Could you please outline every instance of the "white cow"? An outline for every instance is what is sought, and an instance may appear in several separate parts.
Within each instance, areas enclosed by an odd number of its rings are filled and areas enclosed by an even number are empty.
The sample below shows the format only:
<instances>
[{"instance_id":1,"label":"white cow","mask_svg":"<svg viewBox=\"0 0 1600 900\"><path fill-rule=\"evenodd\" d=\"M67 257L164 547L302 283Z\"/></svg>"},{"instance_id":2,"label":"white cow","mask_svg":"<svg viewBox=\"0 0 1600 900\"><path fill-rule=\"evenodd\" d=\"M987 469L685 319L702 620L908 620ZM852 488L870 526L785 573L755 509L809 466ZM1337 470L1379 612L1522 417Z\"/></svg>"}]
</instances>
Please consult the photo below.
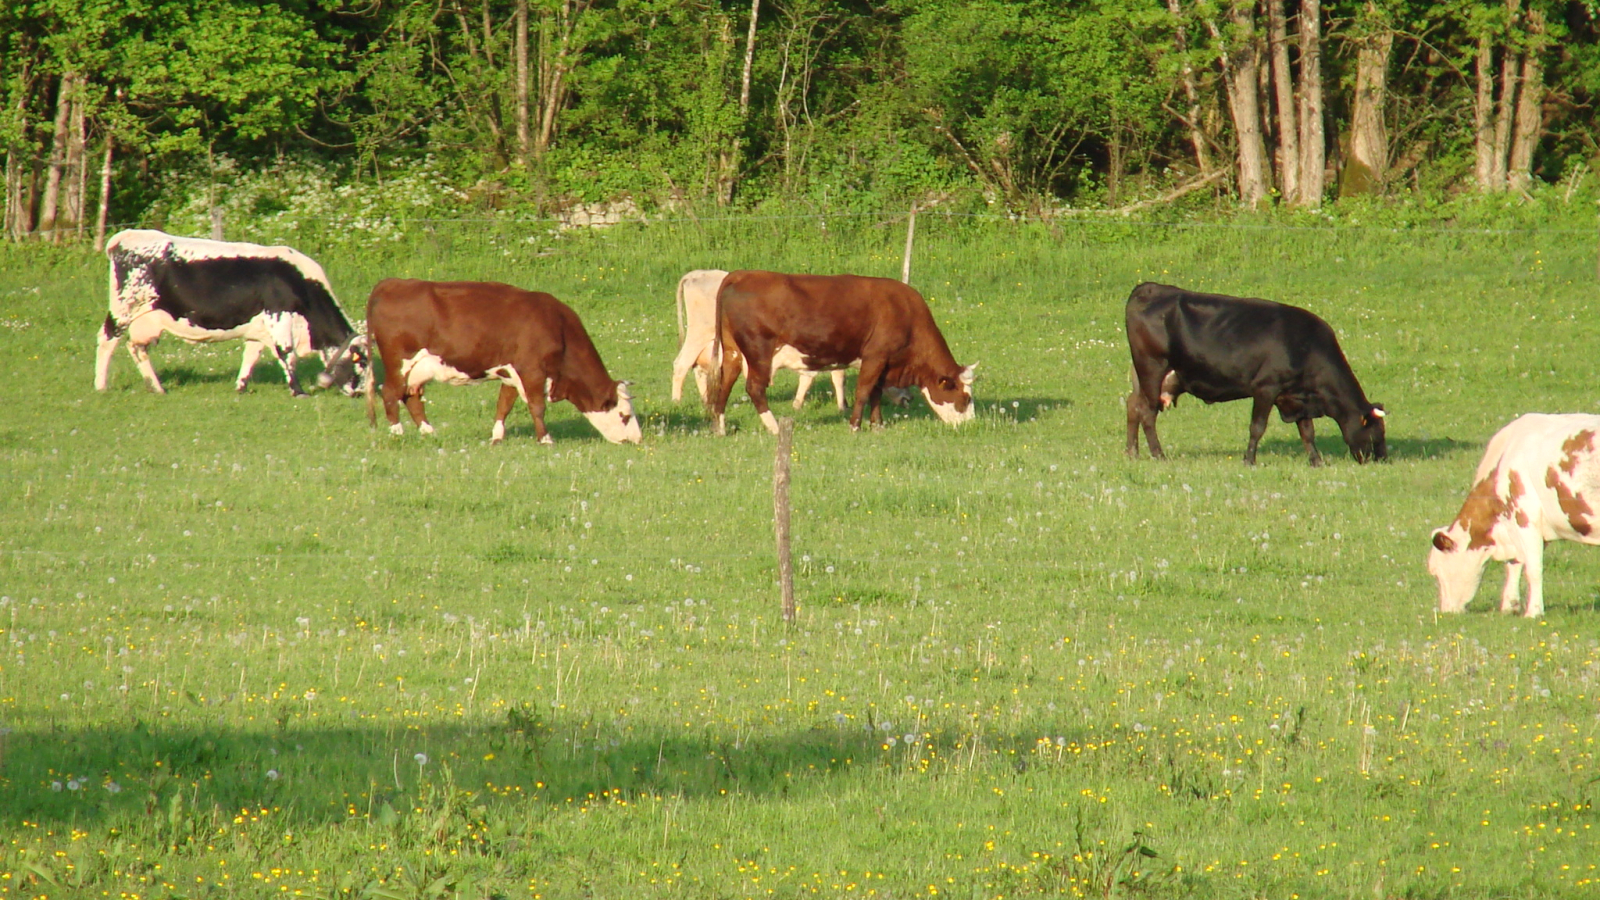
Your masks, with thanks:
<instances>
[{"instance_id":1,"label":"white cow","mask_svg":"<svg viewBox=\"0 0 1600 900\"><path fill-rule=\"evenodd\" d=\"M1514 612L1519 599L1519 577L1526 576L1528 591L1524 614L1529 617L1543 616L1542 561L1545 544L1558 539L1600 545L1600 416L1581 414L1526 414L1506 426L1492 438L1475 476L1475 484L1453 523L1434 531L1427 569L1438 579L1440 612L1462 612L1475 594L1488 558L1504 561L1508 568L1502 593L1501 612Z\"/></svg>"},{"instance_id":2,"label":"white cow","mask_svg":"<svg viewBox=\"0 0 1600 900\"><path fill-rule=\"evenodd\" d=\"M671 397L674 402L681 401L684 380L689 371L693 369L699 393L703 400L706 395L707 374L715 363L712 352L715 329L715 300L722 281L727 272L723 270L694 270L681 277L677 290L678 323L682 345L673 365ZM793 405L796 410L803 407L805 397L818 373L804 369L798 355L781 354L773 360L773 369L791 369L797 371L799 379ZM838 409L843 411L846 407L843 370L832 370L831 376Z\"/></svg>"}]
</instances>

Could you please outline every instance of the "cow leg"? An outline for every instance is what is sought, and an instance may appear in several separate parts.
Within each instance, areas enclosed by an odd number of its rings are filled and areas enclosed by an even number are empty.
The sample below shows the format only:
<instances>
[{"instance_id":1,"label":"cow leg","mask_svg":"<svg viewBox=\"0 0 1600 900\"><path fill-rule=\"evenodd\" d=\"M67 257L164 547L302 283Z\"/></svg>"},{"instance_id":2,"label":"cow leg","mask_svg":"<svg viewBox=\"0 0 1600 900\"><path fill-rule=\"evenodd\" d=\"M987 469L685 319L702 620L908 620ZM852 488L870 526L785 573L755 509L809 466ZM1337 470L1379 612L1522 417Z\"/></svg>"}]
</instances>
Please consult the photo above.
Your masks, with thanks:
<instances>
[{"instance_id":1,"label":"cow leg","mask_svg":"<svg viewBox=\"0 0 1600 900\"><path fill-rule=\"evenodd\" d=\"M542 372L538 372L534 378L528 380L532 383L545 385L544 389L527 392L526 400L535 428L536 439L539 444L550 445L554 443L553 438L548 434L545 421L545 414L550 384Z\"/></svg>"},{"instance_id":2,"label":"cow leg","mask_svg":"<svg viewBox=\"0 0 1600 900\"><path fill-rule=\"evenodd\" d=\"M1509 559L1506 563L1506 576L1502 591L1500 611L1504 613L1511 613L1516 611L1520 598L1521 578L1523 570L1523 566L1521 562Z\"/></svg>"},{"instance_id":3,"label":"cow leg","mask_svg":"<svg viewBox=\"0 0 1600 900\"><path fill-rule=\"evenodd\" d=\"M107 390L109 381L109 369L112 358L121 338L121 330L117 327L113 317L108 315L98 334L97 341L95 379L95 388L98 392Z\"/></svg>"},{"instance_id":4,"label":"cow leg","mask_svg":"<svg viewBox=\"0 0 1600 900\"><path fill-rule=\"evenodd\" d=\"M1309 463L1312 467L1319 467L1324 463L1315 445L1314 422L1310 419L1301 419L1296 423L1303 443L1308 453Z\"/></svg>"},{"instance_id":5,"label":"cow leg","mask_svg":"<svg viewBox=\"0 0 1600 900\"><path fill-rule=\"evenodd\" d=\"M1136 425L1143 430L1152 458L1163 459L1164 455L1156 430L1157 411L1161 409L1160 396L1166 373L1166 360L1152 360L1143 367L1135 365L1132 372L1133 393L1126 402L1128 421L1128 438L1127 453L1130 458L1137 458L1137 446Z\"/></svg>"},{"instance_id":6,"label":"cow leg","mask_svg":"<svg viewBox=\"0 0 1600 900\"><path fill-rule=\"evenodd\" d=\"M1143 395L1136 384L1125 399L1126 423L1126 432L1125 455L1130 459L1139 459L1138 437L1141 426L1145 424L1147 407L1143 399ZM1152 439L1152 456L1159 458L1157 450L1159 442ZM1149 434L1153 436L1153 428L1150 428Z\"/></svg>"},{"instance_id":7,"label":"cow leg","mask_svg":"<svg viewBox=\"0 0 1600 900\"><path fill-rule=\"evenodd\" d=\"M424 406L423 385L408 386L403 396L406 407L418 428L420 434L427 435L433 434L435 430L427 420Z\"/></svg>"},{"instance_id":8,"label":"cow leg","mask_svg":"<svg viewBox=\"0 0 1600 900\"><path fill-rule=\"evenodd\" d=\"M287 383L292 395L296 397L307 396L300 386L296 371L297 356L292 345L286 346L276 345L271 348L275 358L284 372Z\"/></svg>"},{"instance_id":9,"label":"cow leg","mask_svg":"<svg viewBox=\"0 0 1600 900\"><path fill-rule=\"evenodd\" d=\"M128 346L128 351L152 392L159 394L166 393L151 363L148 350L150 344L137 344L130 340Z\"/></svg>"},{"instance_id":10,"label":"cow leg","mask_svg":"<svg viewBox=\"0 0 1600 900\"><path fill-rule=\"evenodd\" d=\"M1253 401L1252 417L1249 432L1249 439L1244 459L1246 465L1255 465L1258 445L1266 429L1274 403L1273 398L1257 395Z\"/></svg>"},{"instance_id":11,"label":"cow leg","mask_svg":"<svg viewBox=\"0 0 1600 900\"><path fill-rule=\"evenodd\" d=\"M397 436L403 434L403 425L401 424L398 407L405 393L405 385L403 381L387 377L381 389L381 394L384 406L385 415L390 425L390 432ZM398 377L399 373L397 368L390 373Z\"/></svg>"},{"instance_id":12,"label":"cow leg","mask_svg":"<svg viewBox=\"0 0 1600 900\"><path fill-rule=\"evenodd\" d=\"M712 403L713 422L712 427L714 435L726 435L725 411L734 386L744 366L743 358L731 343L724 343L719 386Z\"/></svg>"},{"instance_id":13,"label":"cow leg","mask_svg":"<svg viewBox=\"0 0 1600 900\"><path fill-rule=\"evenodd\" d=\"M1542 587L1542 557L1544 550L1544 541L1536 534L1526 535L1522 562L1528 593L1524 616L1530 618L1538 618L1544 616L1544 605Z\"/></svg>"},{"instance_id":14,"label":"cow leg","mask_svg":"<svg viewBox=\"0 0 1600 900\"><path fill-rule=\"evenodd\" d=\"M845 371L841 369L836 369L831 372L831 376L837 408L841 413L846 409L845 392Z\"/></svg>"},{"instance_id":15,"label":"cow leg","mask_svg":"<svg viewBox=\"0 0 1600 900\"><path fill-rule=\"evenodd\" d=\"M858 374L854 403L849 419L851 431L859 431L861 418L870 404L877 416L877 402L881 394L884 366L881 361L864 359Z\"/></svg>"},{"instance_id":16,"label":"cow leg","mask_svg":"<svg viewBox=\"0 0 1600 900\"><path fill-rule=\"evenodd\" d=\"M806 396L816 376L814 372L803 370L797 370L797 387L793 402L793 409L798 410L803 408Z\"/></svg>"},{"instance_id":17,"label":"cow leg","mask_svg":"<svg viewBox=\"0 0 1600 900\"><path fill-rule=\"evenodd\" d=\"M770 410L766 395L771 376L770 359L761 359L751 356L747 360L746 387L747 393L762 423L770 433L776 435L779 430L775 416Z\"/></svg>"},{"instance_id":18,"label":"cow leg","mask_svg":"<svg viewBox=\"0 0 1600 900\"><path fill-rule=\"evenodd\" d=\"M697 384L703 399L705 392L705 374L697 367L702 348L692 347L686 342L681 348L674 360L671 387L671 400L676 403L682 401L682 391L685 378L691 369L695 370Z\"/></svg>"},{"instance_id":19,"label":"cow leg","mask_svg":"<svg viewBox=\"0 0 1600 900\"><path fill-rule=\"evenodd\" d=\"M251 340L245 340L241 364L238 376L236 380L236 391L242 393L246 391L253 370L265 346L259 342Z\"/></svg>"}]
</instances>

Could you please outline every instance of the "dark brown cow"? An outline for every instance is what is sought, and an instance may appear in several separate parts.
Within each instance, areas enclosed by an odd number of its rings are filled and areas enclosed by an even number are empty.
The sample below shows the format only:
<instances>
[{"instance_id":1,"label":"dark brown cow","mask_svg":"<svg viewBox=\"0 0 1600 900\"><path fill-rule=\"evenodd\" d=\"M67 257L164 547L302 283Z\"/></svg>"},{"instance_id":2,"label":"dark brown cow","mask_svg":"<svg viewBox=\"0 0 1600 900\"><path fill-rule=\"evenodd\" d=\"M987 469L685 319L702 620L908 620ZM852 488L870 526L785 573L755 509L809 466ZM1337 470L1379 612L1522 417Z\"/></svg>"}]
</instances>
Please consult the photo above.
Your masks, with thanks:
<instances>
[{"instance_id":1,"label":"dark brown cow","mask_svg":"<svg viewBox=\"0 0 1600 900\"><path fill-rule=\"evenodd\" d=\"M642 433L623 382L612 380L576 313L548 293L526 291L506 284L386 279L374 287L367 306L367 330L385 365L383 401L392 434L403 433L397 406L403 400L423 435L434 431L425 416L422 394L425 385L433 379L456 385L497 379L502 383L491 440L497 443L504 438L504 421L519 395L529 407L539 443L552 443L544 422L545 401L570 400L609 441L639 443ZM368 387L369 418L375 420L373 393Z\"/></svg>"},{"instance_id":2,"label":"dark brown cow","mask_svg":"<svg viewBox=\"0 0 1600 900\"><path fill-rule=\"evenodd\" d=\"M816 371L860 366L850 423L858 431L864 407L871 402L871 423L881 424L880 398L885 387L918 387L939 419L956 426L974 416L971 390L974 366L962 367L954 359L923 298L909 286L891 279L844 275L832 276L796 275L744 270L730 273L723 280L717 296L717 337L714 354L722 361L708 396L717 434L725 431L725 408L744 359L747 391L766 428L776 434L777 423L767 404L766 391L776 361L789 362L799 368ZM738 354L721 352L728 344L738 349Z\"/></svg>"}]
</instances>

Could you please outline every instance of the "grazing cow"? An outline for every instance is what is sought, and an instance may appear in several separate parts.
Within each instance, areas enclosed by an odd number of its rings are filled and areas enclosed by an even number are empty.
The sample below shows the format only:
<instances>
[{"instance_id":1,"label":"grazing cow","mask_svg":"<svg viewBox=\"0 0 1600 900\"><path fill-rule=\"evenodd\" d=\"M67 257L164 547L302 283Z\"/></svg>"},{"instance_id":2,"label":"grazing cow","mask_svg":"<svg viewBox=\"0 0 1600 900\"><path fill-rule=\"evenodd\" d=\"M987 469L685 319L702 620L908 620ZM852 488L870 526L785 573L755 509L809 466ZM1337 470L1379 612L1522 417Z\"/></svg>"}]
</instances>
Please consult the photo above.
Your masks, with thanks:
<instances>
[{"instance_id":1,"label":"grazing cow","mask_svg":"<svg viewBox=\"0 0 1600 900\"><path fill-rule=\"evenodd\" d=\"M832 276L796 275L744 270L726 275L717 294L714 357L720 360L708 392L716 433L724 433L724 410L743 361L748 393L768 431L778 431L765 397L775 359L794 358L808 371L860 366L855 401L849 420L852 430L858 430L866 404L871 403L871 423L881 424L880 400L886 387L918 387L938 418L954 426L971 419L975 412L971 394L974 366L962 367L956 363L923 298L908 285L889 279L844 275Z\"/></svg>"},{"instance_id":2,"label":"grazing cow","mask_svg":"<svg viewBox=\"0 0 1600 900\"><path fill-rule=\"evenodd\" d=\"M1306 310L1270 301L1193 292L1166 285L1145 282L1134 289L1126 304L1126 330L1133 362L1133 390L1127 398L1127 456L1138 458L1138 430L1142 426L1153 458L1164 457L1155 427L1156 413L1172 407L1180 394L1189 393L1208 403L1250 398L1254 402L1245 462L1252 465L1272 408L1276 406L1284 422L1295 422L1313 467L1322 462L1314 442L1313 420L1323 415L1335 419L1356 461L1387 458L1383 406L1368 402L1328 323Z\"/></svg>"},{"instance_id":3,"label":"grazing cow","mask_svg":"<svg viewBox=\"0 0 1600 900\"><path fill-rule=\"evenodd\" d=\"M681 277L677 290L677 308L681 347L673 365L671 400L681 402L683 385L686 375L693 369L698 390L703 401L707 395L707 374L715 363L713 358L715 302L718 289L727 272L722 270L694 270ZM797 356L780 354L773 362L773 369L792 369L798 372L798 382L792 406L797 410L803 408L805 398L813 382L819 373L802 368ZM842 412L846 409L844 369L835 369L830 372L837 407ZM897 389L886 388L890 401L903 406L907 401L905 394Z\"/></svg>"},{"instance_id":4,"label":"grazing cow","mask_svg":"<svg viewBox=\"0 0 1600 900\"><path fill-rule=\"evenodd\" d=\"M355 395L368 366L356 332L340 308L324 272L316 262L291 248L178 237L151 230L126 230L113 235L105 249L110 262L110 309L98 336L95 388L106 391L111 359L120 340L127 336L129 352L153 392L166 393L149 359L148 348L167 332L192 343L242 339L246 342L235 389L242 392L263 350L268 348L283 369L292 394L303 395L295 369L296 359L316 354L325 361L324 388L339 380L345 393Z\"/></svg>"},{"instance_id":5,"label":"grazing cow","mask_svg":"<svg viewBox=\"0 0 1600 900\"><path fill-rule=\"evenodd\" d=\"M1514 612L1519 599L1520 577L1525 575L1528 591L1524 614L1529 617L1543 616L1542 561L1545 544L1560 539L1600 545L1600 416L1581 414L1527 414L1507 425L1492 438L1475 474L1475 483L1453 523L1434 531L1427 569L1438 580L1440 612L1462 612L1475 595L1488 558L1505 562L1507 571L1501 597L1501 612Z\"/></svg>"},{"instance_id":6,"label":"grazing cow","mask_svg":"<svg viewBox=\"0 0 1600 900\"><path fill-rule=\"evenodd\" d=\"M385 279L375 286L368 302L367 331L384 363L383 401L392 434L403 434L397 405L403 401L422 434L434 432L424 413L422 390L433 379L456 385L496 379L501 385L491 441L498 444L504 437L504 420L519 396L529 406L539 443L552 444L543 419L546 401L570 400L608 441L639 443L642 433L624 382L612 380L577 314L550 294L523 290L506 284ZM375 420L370 382L368 390L369 419Z\"/></svg>"}]
</instances>

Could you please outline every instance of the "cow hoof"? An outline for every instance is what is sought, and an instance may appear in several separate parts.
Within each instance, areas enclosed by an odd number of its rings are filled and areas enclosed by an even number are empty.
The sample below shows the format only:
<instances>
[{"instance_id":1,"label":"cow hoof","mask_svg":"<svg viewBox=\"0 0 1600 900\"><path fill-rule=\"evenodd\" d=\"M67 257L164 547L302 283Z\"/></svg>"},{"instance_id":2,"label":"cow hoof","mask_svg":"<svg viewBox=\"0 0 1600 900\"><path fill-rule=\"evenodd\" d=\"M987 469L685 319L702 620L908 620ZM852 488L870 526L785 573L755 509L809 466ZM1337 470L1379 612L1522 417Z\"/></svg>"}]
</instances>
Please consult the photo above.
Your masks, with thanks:
<instances>
[{"instance_id":1,"label":"cow hoof","mask_svg":"<svg viewBox=\"0 0 1600 900\"><path fill-rule=\"evenodd\" d=\"M547 434L538 439L538 443L542 445L553 446L554 442L552 437Z\"/></svg>"},{"instance_id":2,"label":"cow hoof","mask_svg":"<svg viewBox=\"0 0 1600 900\"><path fill-rule=\"evenodd\" d=\"M398 437L403 435L404 430L402 425L398 423L390 425L389 429L390 435Z\"/></svg>"},{"instance_id":3,"label":"cow hoof","mask_svg":"<svg viewBox=\"0 0 1600 900\"><path fill-rule=\"evenodd\" d=\"M1320 468L1324 466L1324 461L1319 457L1315 458L1310 458L1309 463L1310 467L1315 468Z\"/></svg>"}]
</instances>

